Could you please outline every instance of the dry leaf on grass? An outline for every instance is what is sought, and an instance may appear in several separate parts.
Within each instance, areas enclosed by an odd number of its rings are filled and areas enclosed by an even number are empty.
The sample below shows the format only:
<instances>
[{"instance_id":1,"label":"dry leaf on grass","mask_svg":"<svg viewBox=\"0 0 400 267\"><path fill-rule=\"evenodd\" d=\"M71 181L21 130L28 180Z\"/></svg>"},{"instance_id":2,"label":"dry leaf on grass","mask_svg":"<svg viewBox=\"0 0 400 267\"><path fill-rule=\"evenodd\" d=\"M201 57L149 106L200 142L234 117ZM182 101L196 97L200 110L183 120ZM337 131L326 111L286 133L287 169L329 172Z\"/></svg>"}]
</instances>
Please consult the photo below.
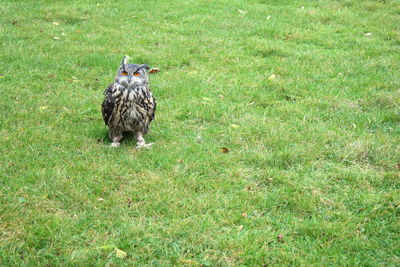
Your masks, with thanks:
<instances>
[{"instance_id":1,"label":"dry leaf on grass","mask_svg":"<svg viewBox=\"0 0 400 267\"><path fill-rule=\"evenodd\" d=\"M201 265L197 262L192 260L181 259L180 262L185 265L192 265L196 266Z\"/></svg>"},{"instance_id":2,"label":"dry leaf on grass","mask_svg":"<svg viewBox=\"0 0 400 267\"><path fill-rule=\"evenodd\" d=\"M151 68L149 72L150 73L156 73L160 71L160 69L158 68Z\"/></svg>"},{"instance_id":3,"label":"dry leaf on grass","mask_svg":"<svg viewBox=\"0 0 400 267\"><path fill-rule=\"evenodd\" d=\"M127 254L127 253L117 248L115 248L115 252L117 257L120 258L126 258Z\"/></svg>"},{"instance_id":4,"label":"dry leaf on grass","mask_svg":"<svg viewBox=\"0 0 400 267\"><path fill-rule=\"evenodd\" d=\"M223 147L222 149L221 147L221 152L224 153L228 153L229 151L229 149L225 147Z\"/></svg>"},{"instance_id":5,"label":"dry leaf on grass","mask_svg":"<svg viewBox=\"0 0 400 267\"><path fill-rule=\"evenodd\" d=\"M284 239L282 234L279 234L277 238L278 242L280 242L280 243L284 242Z\"/></svg>"}]
</instances>

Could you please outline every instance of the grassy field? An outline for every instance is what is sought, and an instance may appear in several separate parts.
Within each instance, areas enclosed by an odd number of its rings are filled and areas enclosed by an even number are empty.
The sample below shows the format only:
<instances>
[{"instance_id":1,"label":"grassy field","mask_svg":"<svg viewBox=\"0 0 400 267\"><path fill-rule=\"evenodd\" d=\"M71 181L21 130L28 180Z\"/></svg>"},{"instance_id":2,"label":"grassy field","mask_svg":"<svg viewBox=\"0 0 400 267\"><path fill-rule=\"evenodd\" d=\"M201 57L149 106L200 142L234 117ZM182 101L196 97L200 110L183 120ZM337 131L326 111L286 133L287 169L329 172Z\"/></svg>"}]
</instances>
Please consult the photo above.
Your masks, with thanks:
<instances>
[{"instance_id":1,"label":"grassy field","mask_svg":"<svg viewBox=\"0 0 400 267\"><path fill-rule=\"evenodd\" d=\"M329 265L400 266L400 1L326 1L253 0L245 1L110 1L21 1L3 0L0 4L0 112L0 265L48 266L67 265L91 266L150 265L234 266L243 265ZM129 55L132 62L149 64L162 70L150 77L152 90L158 101L156 119L146 140L155 143L154 148L137 150L133 138L127 136L119 148L111 148L100 110L104 89L112 81L123 55Z\"/></svg>"}]
</instances>

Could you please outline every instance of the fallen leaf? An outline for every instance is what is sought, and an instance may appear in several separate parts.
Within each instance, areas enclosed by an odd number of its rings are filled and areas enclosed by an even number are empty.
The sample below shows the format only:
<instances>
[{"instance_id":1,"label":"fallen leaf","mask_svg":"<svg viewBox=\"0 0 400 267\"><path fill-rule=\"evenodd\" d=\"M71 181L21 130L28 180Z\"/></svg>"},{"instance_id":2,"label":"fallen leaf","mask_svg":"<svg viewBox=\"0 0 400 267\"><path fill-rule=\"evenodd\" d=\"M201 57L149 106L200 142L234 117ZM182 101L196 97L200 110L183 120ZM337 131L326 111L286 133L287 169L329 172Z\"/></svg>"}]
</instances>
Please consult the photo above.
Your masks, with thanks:
<instances>
[{"instance_id":1,"label":"fallen leaf","mask_svg":"<svg viewBox=\"0 0 400 267\"><path fill-rule=\"evenodd\" d=\"M223 147L223 149L222 147L220 151L223 153L228 153L229 151L229 149L225 147Z\"/></svg>"},{"instance_id":2,"label":"fallen leaf","mask_svg":"<svg viewBox=\"0 0 400 267\"><path fill-rule=\"evenodd\" d=\"M243 225L240 225L238 228L239 232L240 231L243 229Z\"/></svg>"},{"instance_id":3,"label":"fallen leaf","mask_svg":"<svg viewBox=\"0 0 400 267\"><path fill-rule=\"evenodd\" d=\"M275 80L276 79L276 75L274 74L273 74L267 79L271 80Z\"/></svg>"},{"instance_id":4,"label":"fallen leaf","mask_svg":"<svg viewBox=\"0 0 400 267\"><path fill-rule=\"evenodd\" d=\"M211 99L206 97L201 98L204 100L202 101L211 101Z\"/></svg>"},{"instance_id":5,"label":"fallen leaf","mask_svg":"<svg viewBox=\"0 0 400 267\"><path fill-rule=\"evenodd\" d=\"M109 245L104 245L97 248L100 249L108 249L106 250L114 248L115 249L116 248L115 245L111 244L107 244Z\"/></svg>"},{"instance_id":6,"label":"fallen leaf","mask_svg":"<svg viewBox=\"0 0 400 267\"><path fill-rule=\"evenodd\" d=\"M54 25L57 26L61 23L59 22L57 22L55 21L51 23Z\"/></svg>"},{"instance_id":7,"label":"fallen leaf","mask_svg":"<svg viewBox=\"0 0 400 267\"><path fill-rule=\"evenodd\" d=\"M246 14L248 12L246 11L245 11L238 9L238 12L241 14Z\"/></svg>"},{"instance_id":8,"label":"fallen leaf","mask_svg":"<svg viewBox=\"0 0 400 267\"><path fill-rule=\"evenodd\" d=\"M239 128L239 125L235 124L234 124L229 125L233 128Z\"/></svg>"},{"instance_id":9,"label":"fallen leaf","mask_svg":"<svg viewBox=\"0 0 400 267\"><path fill-rule=\"evenodd\" d=\"M366 36L370 36L374 35L370 32L363 34Z\"/></svg>"},{"instance_id":10,"label":"fallen leaf","mask_svg":"<svg viewBox=\"0 0 400 267\"><path fill-rule=\"evenodd\" d=\"M104 200L105 199L101 198L96 199L101 202L104 201Z\"/></svg>"},{"instance_id":11,"label":"fallen leaf","mask_svg":"<svg viewBox=\"0 0 400 267\"><path fill-rule=\"evenodd\" d=\"M245 212L240 215L245 218L247 217L247 213Z\"/></svg>"},{"instance_id":12,"label":"fallen leaf","mask_svg":"<svg viewBox=\"0 0 400 267\"><path fill-rule=\"evenodd\" d=\"M221 94L217 95L222 99L224 99L224 96Z\"/></svg>"},{"instance_id":13,"label":"fallen leaf","mask_svg":"<svg viewBox=\"0 0 400 267\"><path fill-rule=\"evenodd\" d=\"M284 239L282 234L279 234L277 238L278 242L280 242L280 243L284 242Z\"/></svg>"},{"instance_id":14,"label":"fallen leaf","mask_svg":"<svg viewBox=\"0 0 400 267\"><path fill-rule=\"evenodd\" d=\"M39 109L40 110L42 111L48 109L48 106L40 106Z\"/></svg>"},{"instance_id":15,"label":"fallen leaf","mask_svg":"<svg viewBox=\"0 0 400 267\"><path fill-rule=\"evenodd\" d=\"M189 265L201 265L197 262L192 260L181 259L180 261L182 264Z\"/></svg>"},{"instance_id":16,"label":"fallen leaf","mask_svg":"<svg viewBox=\"0 0 400 267\"><path fill-rule=\"evenodd\" d=\"M66 35L63 31L61 34L62 36L66 36Z\"/></svg>"},{"instance_id":17,"label":"fallen leaf","mask_svg":"<svg viewBox=\"0 0 400 267\"><path fill-rule=\"evenodd\" d=\"M267 17L267 20L270 20L271 16L269 14Z\"/></svg>"},{"instance_id":18,"label":"fallen leaf","mask_svg":"<svg viewBox=\"0 0 400 267\"><path fill-rule=\"evenodd\" d=\"M120 258L126 258L127 254L127 253L117 248L115 248L115 252L117 257Z\"/></svg>"},{"instance_id":19,"label":"fallen leaf","mask_svg":"<svg viewBox=\"0 0 400 267\"><path fill-rule=\"evenodd\" d=\"M49 74L48 73L47 78L55 78L55 74Z\"/></svg>"},{"instance_id":20,"label":"fallen leaf","mask_svg":"<svg viewBox=\"0 0 400 267\"><path fill-rule=\"evenodd\" d=\"M56 40L60 40L60 37L55 36L54 39Z\"/></svg>"},{"instance_id":21,"label":"fallen leaf","mask_svg":"<svg viewBox=\"0 0 400 267\"><path fill-rule=\"evenodd\" d=\"M149 72L150 73L156 73L160 71L160 69L158 68L151 68Z\"/></svg>"}]
</instances>

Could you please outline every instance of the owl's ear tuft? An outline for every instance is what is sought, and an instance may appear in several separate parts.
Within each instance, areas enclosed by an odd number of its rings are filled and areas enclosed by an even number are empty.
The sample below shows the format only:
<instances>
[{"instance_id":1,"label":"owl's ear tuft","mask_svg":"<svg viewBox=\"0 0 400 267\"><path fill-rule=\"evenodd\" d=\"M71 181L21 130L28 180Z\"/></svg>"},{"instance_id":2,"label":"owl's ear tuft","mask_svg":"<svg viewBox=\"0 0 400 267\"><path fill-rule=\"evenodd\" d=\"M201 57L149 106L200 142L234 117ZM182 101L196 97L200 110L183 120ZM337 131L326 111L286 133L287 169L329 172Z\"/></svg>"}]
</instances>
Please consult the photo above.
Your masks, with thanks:
<instances>
[{"instance_id":1,"label":"owl's ear tuft","mask_svg":"<svg viewBox=\"0 0 400 267\"><path fill-rule=\"evenodd\" d=\"M128 63L129 57L128 56L124 56L122 60L121 65L124 65Z\"/></svg>"},{"instance_id":2,"label":"owl's ear tuft","mask_svg":"<svg viewBox=\"0 0 400 267\"><path fill-rule=\"evenodd\" d=\"M143 64L139 66L138 69L142 69L143 68L147 70L151 69L150 68L147 64Z\"/></svg>"}]
</instances>

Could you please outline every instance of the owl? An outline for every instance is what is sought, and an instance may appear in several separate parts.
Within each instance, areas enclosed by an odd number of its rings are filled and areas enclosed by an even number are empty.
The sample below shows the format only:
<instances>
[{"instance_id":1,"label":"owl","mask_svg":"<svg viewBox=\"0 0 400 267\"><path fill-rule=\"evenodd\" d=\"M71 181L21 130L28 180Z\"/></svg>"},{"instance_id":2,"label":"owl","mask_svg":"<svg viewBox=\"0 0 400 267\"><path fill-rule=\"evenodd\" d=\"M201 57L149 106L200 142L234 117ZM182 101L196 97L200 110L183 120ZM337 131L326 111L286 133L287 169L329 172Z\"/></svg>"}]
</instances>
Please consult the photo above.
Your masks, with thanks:
<instances>
[{"instance_id":1,"label":"owl","mask_svg":"<svg viewBox=\"0 0 400 267\"><path fill-rule=\"evenodd\" d=\"M110 84L104 92L105 98L102 104L102 114L105 124L109 129L109 137L112 142L111 146L118 147L123 136L123 132L133 132L138 147L150 147L152 143L145 144L144 135L148 134L150 123L155 119L156 101L151 92L149 86L149 80L147 70L150 68L145 64L140 65L136 64L128 64L128 58L126 55L122 60L121 64L118 69L116 77L114 82Z\"/></svg>"}]
</instances>

